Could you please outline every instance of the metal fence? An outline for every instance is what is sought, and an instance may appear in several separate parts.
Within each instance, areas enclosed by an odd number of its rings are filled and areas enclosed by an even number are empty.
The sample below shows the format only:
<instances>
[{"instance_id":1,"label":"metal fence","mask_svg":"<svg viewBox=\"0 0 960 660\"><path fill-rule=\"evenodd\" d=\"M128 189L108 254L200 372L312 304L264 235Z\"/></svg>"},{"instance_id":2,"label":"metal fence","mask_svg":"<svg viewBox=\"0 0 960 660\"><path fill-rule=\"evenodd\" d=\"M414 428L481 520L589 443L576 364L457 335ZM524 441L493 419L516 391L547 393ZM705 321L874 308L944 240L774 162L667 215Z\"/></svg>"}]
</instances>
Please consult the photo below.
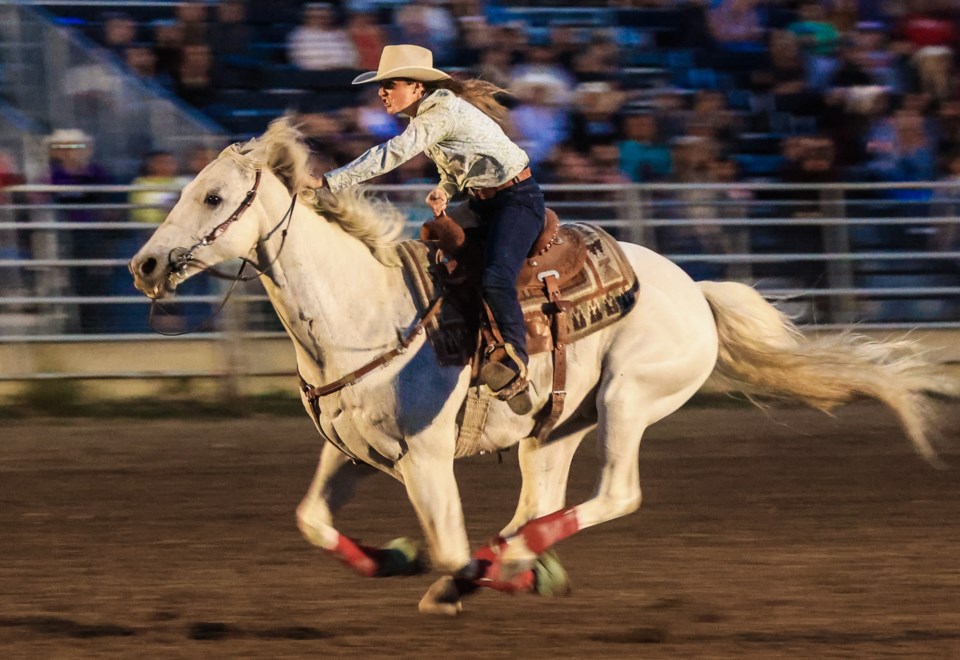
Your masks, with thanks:
<instances>
[{"instance_id":1,"label":"metal fence","mask_svg":"<svg viewBox=\"0 0 960 660\"><path fill-rule=\"evenodd\" d=\"M844 184L817 186L758 184L714 185L544 185L547 202L565 220L600 224L621 239L645 245L668 256L698 279L729 279L751 283L767 295L780 299L782 307L801 323L821 327L960 328L960 185L946 184ZM48 186L26 185L0 191L0 343L143 339L157 336L148 324L148 301L134 289L125 264L157 226L137 219L144 209L168 208L178 196L176 190L123 186ZM200 276L183 286L174 304L154 318L154 326L166 332L181 332L201 325L216 308L224 292L220 282ZM227 314L217 317L201 334L216 338L226 324L245 334L268 335L282 332L257 281L235 293ZM422 201L429 186L371 186L371 193L387 197L408 214L411 237L429 213ZM130 204L130 194L143 191L166 192L152 205Z\"/></svg>"}]
</instances>

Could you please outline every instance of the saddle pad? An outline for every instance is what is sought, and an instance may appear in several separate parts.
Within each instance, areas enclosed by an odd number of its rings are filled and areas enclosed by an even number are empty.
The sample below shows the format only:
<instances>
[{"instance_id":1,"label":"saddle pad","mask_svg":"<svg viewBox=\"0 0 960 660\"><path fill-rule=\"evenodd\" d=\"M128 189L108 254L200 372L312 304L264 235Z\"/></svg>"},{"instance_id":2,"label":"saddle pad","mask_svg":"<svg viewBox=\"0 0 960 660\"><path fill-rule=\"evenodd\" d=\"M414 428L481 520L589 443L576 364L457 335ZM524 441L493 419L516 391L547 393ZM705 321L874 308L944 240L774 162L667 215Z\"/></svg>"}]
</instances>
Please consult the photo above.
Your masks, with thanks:
<instances>
[{"instance_id":1,"label":"saddle pad","mask_svg":"<svg viewBox=\"0 0 960 660\"><path fill-rule=\"evenodd\" d=\"M587 258L582 269L561 288L561 298L569 303L566 316L568 342L572 343L615 322L632 309L636 302L639 286L638 280L617 241L601 228L583 223L574 223L566 226L580 233L586 246ZM442 364L463 366L469 363L477 348L479 308L475 303L457 304L446 299L440 311L427 326L428 335ZM436 247L421 241L406 241L397 246L407 276L416 295L418 309L422 312L436 296L438 284L433 267L436 255ZM553 350L553 342L548 312L551 305L544 290L520 291L520 301L527 327L528 353L534 354Z\"/></svg>"}]
</instances>

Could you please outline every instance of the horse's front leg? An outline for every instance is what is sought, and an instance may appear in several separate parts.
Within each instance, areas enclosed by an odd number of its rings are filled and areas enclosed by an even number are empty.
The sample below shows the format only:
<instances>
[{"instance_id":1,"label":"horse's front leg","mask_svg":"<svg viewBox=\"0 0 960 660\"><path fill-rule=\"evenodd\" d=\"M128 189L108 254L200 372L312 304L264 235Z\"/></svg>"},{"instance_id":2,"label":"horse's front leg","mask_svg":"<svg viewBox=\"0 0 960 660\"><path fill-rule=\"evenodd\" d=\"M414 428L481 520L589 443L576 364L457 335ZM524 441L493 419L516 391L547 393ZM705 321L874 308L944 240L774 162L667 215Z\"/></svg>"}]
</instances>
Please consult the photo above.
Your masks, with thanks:
<instances>
[{"instance_id":1,"label":"horse's front leg","mask_svg":"<svg viewBox=\"0 0 960 660\"><path fill-rule=\"evenodd\" d=\"M340 533L333 525L333 515L352 497L359 480L377 471L366 464L356 463L328 441L324 446L314 478L306 494L297 509L297 523L304 537L313 544L325 550L363 576L408 575L421 572L424 568L418 554L418 549L410 542L400 539L383 548L375 548L363 545Z\"/></svg>"},{"instance_id":2,"label":"horse's front leg","mask_svg":"<svg viewBox=\"0 0 960 660\"><path fill-rule=\"evenodd\" d=\"M397 464L407 490L408 496L415 509L426 539L433 566L449 574L433 586L420 602L420 611L455 615L461 608L460 597L467 590L462 586L458 588L455 583L470 584L482 573L477 560L471 558L459 491L454 472L453 443L432 443L425 438L409 441L410 450Z\"/></svg>"}]
</instances>

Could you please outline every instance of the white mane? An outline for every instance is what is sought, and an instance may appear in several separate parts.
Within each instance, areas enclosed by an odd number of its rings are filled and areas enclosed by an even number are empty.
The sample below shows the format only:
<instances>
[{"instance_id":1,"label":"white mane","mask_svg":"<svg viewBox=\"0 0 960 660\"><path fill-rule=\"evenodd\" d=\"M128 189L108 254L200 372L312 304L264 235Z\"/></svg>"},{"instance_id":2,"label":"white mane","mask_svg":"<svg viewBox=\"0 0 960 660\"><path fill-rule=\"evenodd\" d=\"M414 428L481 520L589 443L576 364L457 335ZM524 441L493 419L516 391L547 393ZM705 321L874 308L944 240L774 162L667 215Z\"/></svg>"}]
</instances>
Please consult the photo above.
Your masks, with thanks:
<instances>
[{"instance_id":1,"label":"white mane","mask_svg":"<svg viewBox=\"0 0 960 660\"><path fill-rule=\"evenodd\" d=\"M368 246L375 257L384 264L393 266L400 265L395 248L404 228L405 219L401 211L387 201L368 197L362 187L348 188L336 193L323 190L319 192L303 185L308 170L309 151L304 142L304 136L287 116L272 121L264 134L242 145L231 145L221 153L247 168L267 167L282 181L289 191L299 190L300 199L312 206L318 215L336 223L347 232Z\"/></svg>"}]
</instances>

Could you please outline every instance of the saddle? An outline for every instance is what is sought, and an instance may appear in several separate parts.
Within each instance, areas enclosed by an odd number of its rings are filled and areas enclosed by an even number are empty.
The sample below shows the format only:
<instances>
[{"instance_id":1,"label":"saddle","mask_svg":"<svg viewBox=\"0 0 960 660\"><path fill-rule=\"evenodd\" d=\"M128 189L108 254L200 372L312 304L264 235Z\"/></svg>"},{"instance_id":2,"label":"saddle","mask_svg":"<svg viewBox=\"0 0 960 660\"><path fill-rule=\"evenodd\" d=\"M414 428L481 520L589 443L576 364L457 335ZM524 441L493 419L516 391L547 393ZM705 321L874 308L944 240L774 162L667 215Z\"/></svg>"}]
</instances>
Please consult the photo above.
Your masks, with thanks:
<instances>
[{"instance_id":1,"label":"saddle","mask_svg":"<svg viewBox=\"0 0 960 660\"><path fill-rule=\"evenodd\" d=\"M544 285L539 276L544 273L554 273L559 287L570 281L583 266L586 259L586 248L580 234L568 227L561 226L558 216L552 209L546 209L544 227L531 249L517 279L517 290L540 289ZM459 282L471 277L478 278L481 270L483 248L480 241L469 239L465 230L444 212L432 220L425 223L421 230L421 240L435 243L440 252L438 258L450 277L449 282Z\"/></svg>"},{"instance_id":2,"label":"saddle","mask_svg":"<svg viewBox=\"0 0 960 660\"><path fill-rule=\"evenodd\" d=\"M545 439L563 411L566 375L566 346L613 323L633 308L639 288L636 276L617 242L599 227L580 223L561 224L556 213L548 208L544 227L528 255L517 280L518 295L526 324L528 354L552 352L554 369L550 402L538 415L533 435ZM443 292L443 304L427 325L427 334L442 365L470 366L474 385L483 359L502 341L493 320L481 298L479 282L482 270L483 244L476 234L467 231L445 213L423 225L420 241L406 241L400 245L400 256L418 294L418 305L423 311Z\"/></svg>"}]
</instances>

